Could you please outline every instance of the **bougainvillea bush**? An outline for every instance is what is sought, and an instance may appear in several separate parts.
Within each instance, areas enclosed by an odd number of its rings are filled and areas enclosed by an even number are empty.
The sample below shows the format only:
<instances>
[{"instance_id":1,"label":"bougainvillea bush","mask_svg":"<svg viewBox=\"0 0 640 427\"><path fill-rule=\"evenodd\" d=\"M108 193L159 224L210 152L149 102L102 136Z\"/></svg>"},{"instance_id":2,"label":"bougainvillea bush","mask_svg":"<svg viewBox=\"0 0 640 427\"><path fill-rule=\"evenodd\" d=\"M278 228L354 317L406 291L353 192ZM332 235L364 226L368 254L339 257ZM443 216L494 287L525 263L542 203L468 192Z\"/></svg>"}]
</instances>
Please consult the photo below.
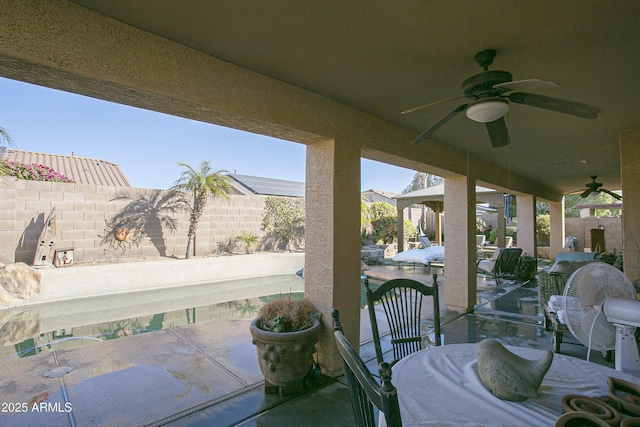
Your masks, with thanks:
<instances>
[{"instance_id":1,"label":"bougainvillea bush","mask_svg":"<svg viewBox=\"0 0 640 427\"><path fill-rule=\"evenodd\" d=\"M59 173L50 167L40 164L34 164L28 165L21 163L1 160L3 169L7 175L14 176L19 179L43 181L73 183L73 180Z\"/></svg>"}]
</instances>

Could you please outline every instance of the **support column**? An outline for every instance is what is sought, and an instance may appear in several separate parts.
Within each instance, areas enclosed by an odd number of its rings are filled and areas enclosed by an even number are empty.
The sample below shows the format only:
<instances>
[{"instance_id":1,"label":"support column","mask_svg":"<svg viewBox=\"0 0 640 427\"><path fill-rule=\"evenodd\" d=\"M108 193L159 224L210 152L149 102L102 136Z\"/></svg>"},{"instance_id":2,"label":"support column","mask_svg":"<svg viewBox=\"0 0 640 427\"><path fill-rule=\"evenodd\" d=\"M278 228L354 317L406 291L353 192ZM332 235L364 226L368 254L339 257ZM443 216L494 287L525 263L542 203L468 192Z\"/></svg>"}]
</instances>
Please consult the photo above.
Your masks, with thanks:
<instances>
[{"instance_id":1,"label":"support column","mask_svg":"<svg viewBox=\"0 0 640 427\"><path fill-rule=\"evenodd\" d=\"M565 227L564 226L565 217L564 212L564 197L562 203L549 203L550 211L550 252L549 256L552 261L555 261L556 254L561 251L564 246Z\"/></svg>"},{"instance_id":2,"label":"support column","mask_svg":"<svg viewBox=\"0 0 640 427\"><path fill-rule=\"evenodd\" d=\"M340 144L333 139L307 145L306 168L306 226L305 249L305 294L322 314L322 330L318 345L318 360L324 374L334 377L342 373L342 362L334 341L331 308L339 308L345 334L354 347L358 348L360 333L360 168L360 150L356 144Z\"/></svg>"},{"instance_id":3,"label":"support column","mask_svg":"<svg viewBox=\"0 0 640 427\"><path fill-rule=\"evenodd\" d=\"M506 241L506 220L504 216L504 207L505 203L504 198L504 193L500 193L495 195L484 195L482 201L487 202L497 210L497 221L495 230L496 232L496 240L494 243L495 246L499 248L505 247Z\"/></svg>"},{"instance_id":4,"label":"support column","mask_svg":"<svg viewBox=\"0 0 640 427\"><path fill-rule=\"evenodd\" d=\"M497 236L495 244L496 247L505 247L506 243L506 220L504 210L504 197L502 197L502 202L500 206L495 206L498 210L497 221Z\"/></svg>"},{"instance_id":5,"label":"support column","mask_svg":"<svg viewBox=\"0 0 640 427\"><path fill-rule=\"evenodd\" d=\"M523 255L526 254L533 257L537 257L537 247L535 230L536 208L536 200L534 196L530 195L517 195L517 227L518 231L517 236L517 246L523 249Z\"/></svg>"},{"instance_id":6,"label":"support column","mask_svg":"<svg viewBox=\"0 0 640 427\"><path fill-rule=\"evenodd\" d=\"M475 220L476 216L475 207L475 181L466 177L458 177L444 179L445 241L445 256L446 274L444 292L444 302L448 309L464 312L472 311L476 301L476 271Z\"/></svg>"},{"instance_id":7,"label":"support column","mask_svg":"<svg viewBox=\"0 0 640 427\"><path fill-rule=\"evenodd\" d=\"M640 127L630 128L621 132L620 152L621 164L621 176L623 199L622 224L623 232L623 259L624 271L628 278L633 282L640 279L640 187L638 181L638 166L640 162Z\"/></svg>"},{"instance_id":8,"label":"support column","mask_svg":"<svg viewBox=\"0 0 640 427\"><path fill-rule=\"evenodd\" d=\"M443 245L442 234L442 214L444 210L444 201L429 201L427 202L423 202L424 205L429 207L434 213L434 244L439 245Z\"/></svg>"},{"instance_id":9,"label":"support column","mask_svg":"<svg viewBox=\"0 0 640 427\"><path fill-rule=\"evenodd\" d=\"M435 237L435 241L437 245L443 245L442 221L442 214L444 210L443 203L445 202L436 202L436 207L434 211L435 213L435 222L434 227Z\"/></svg>"},{"instance_id":10,"label":"support column","mask_svg":"<svg viewBox=\"0 0 640 427\"><path fill-rule=\"evenodd\" d=\"M404 210L405 206L404 203L400 203L399 201L396 201L397 213L397 249L398 253L404 251Z\"/></svg>"}]
</instances>

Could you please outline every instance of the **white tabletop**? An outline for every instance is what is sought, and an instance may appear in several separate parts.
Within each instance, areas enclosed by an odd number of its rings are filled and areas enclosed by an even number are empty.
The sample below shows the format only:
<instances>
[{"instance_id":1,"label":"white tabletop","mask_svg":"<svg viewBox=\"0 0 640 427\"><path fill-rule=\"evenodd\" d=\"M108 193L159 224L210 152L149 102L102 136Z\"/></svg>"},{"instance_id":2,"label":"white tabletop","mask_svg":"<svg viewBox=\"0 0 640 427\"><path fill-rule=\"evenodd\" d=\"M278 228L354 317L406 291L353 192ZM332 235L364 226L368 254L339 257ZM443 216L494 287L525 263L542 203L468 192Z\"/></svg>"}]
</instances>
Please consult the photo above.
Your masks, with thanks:
<instances>
[{"instance_id":1,"label":"white tabletop","mask_svg":"<svg viewBox=\"0 0 640 427\"><path fill-rule=\"evenodd\" d=\"M491 426L526 427L553 426L556 420L562 413L561 397L568 394L578 394L597 397L607 395L607 377L611 376L624 379L640 385L640 378L583 360L555 353L553 362L539 389L540 398L516 402L502 401L487 390L481 381L477 367L476 344L452 344L420 351L404 358L393 367L392 383L397 387L403 426ZM522 357L533 360L539 359L544 352L528 348L508 347L510 351ZM382 416L379 424L385 425Z\"/></svg>"}]
</instances>

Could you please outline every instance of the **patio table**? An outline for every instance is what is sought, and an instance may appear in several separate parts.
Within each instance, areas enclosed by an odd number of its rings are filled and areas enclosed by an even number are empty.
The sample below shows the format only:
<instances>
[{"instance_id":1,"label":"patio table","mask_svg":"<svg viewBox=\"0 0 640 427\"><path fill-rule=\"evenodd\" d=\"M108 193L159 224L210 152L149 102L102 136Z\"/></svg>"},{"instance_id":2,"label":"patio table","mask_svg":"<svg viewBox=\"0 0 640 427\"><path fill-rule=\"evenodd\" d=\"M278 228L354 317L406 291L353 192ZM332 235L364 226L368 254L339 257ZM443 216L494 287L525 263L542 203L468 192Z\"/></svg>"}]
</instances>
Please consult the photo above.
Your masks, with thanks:
<instances>
[{"instance_id":1,"label":"patio table","mask_svg":"<svg viewBox=\"0 0 640 427\"><path fill-rule=\"evenodd\" d=\"M476 344L452 344L427 349L412 354L399 361L392 369L392 382L397 389L403 426L484 426L527 427L553 426L556 420L562 413L562 397L568 394L577 394L595 397L607 395L607 376L616 377L640 385L640 378L610 368L573 357L557 354L539 389L540 397L519 402L504 401L496 397L485 388L478 374ZM543 351L534 349L508 346L509 350L522 357L533 360L542 357ZM381 415L379 425L386 426L385 420Z\"/></svg>"}]
</instances>

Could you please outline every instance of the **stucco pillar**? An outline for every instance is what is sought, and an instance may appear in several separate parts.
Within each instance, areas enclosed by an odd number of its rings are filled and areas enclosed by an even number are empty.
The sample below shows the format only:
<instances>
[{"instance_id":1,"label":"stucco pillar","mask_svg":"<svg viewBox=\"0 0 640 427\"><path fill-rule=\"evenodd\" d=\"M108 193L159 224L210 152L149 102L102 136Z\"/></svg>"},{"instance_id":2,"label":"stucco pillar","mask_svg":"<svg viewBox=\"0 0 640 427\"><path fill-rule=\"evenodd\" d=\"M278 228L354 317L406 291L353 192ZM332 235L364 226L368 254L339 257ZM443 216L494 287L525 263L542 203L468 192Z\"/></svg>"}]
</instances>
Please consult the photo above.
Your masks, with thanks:
<instances>
[{"instance_id":1,"label":"stucco pillar","mask_svg":"<svg viewBox=\"0 0 640 427\"><path fill-rule=\"evenodd\" d=\"M332 139L307 145L306 166L306 225L305 248L305 294L323 314L322 321L323 327L318 345L318 361L325 375L338 376L342 370L342 363L334 341L331 311L334 307L339 309L346 336L354 347L358 348L360 327L360 158L359 147L355 144L340 144Z\"/></svg>"},{"instance_id":2,"label":"stucco pillar","mask_svg":"<svg viewBox=\"0 0 640 427\"><path fill-rule=\"evenodd\" d=\"M443 203L445 202L436 202L436 207L434 211L435 213L435 222L434 227L435 237L435 241L437 245L443 245L442 232L442 214L444 210Z\"/></svg>"},{"instance_id":3,"label":"stucco pillar","mask_svg":"<svg viewBox=\"0 0 640 427\"><path fill-rule=\"evenodd\" d=\"M397 206L397 242L398 252L402 252L404 249L404 207Z\"/></svg>"},{"instance_id":4,"label":"stucco pillar","mask_svg":"<svg viewBox=\"0 0 640 427\"><path fill-rule=\"evenodd\" d=\"M517 195L517 246L523 249L523 254L535 257L537 256L536 237L535 230L536 208L536 200L534 196L530 195Z\"/></svg>"},{"instance_id":5,"label":"stucco pillar","mask_svg":"<svg viewBox=\"0 0 640 427\"><path fill-rule=\"evenodd\" d=\"M561 251L564 245L564 237L565 233L564 228L564 222L565 218L564 211L564 197L562 203L555 203L551 202L549 203L550 213L550 253L549 255L551 260L555 261L556 254Z\"/></svg>"},{"instance_id":6,"label":"stucco pillar","mask_svg":"<svg viewBox=\"0 0 640 427\"><path fill-rule=\"evenodd\" d=\"M446 272L444 292L444 302L448 309L465 312L472 311L476 301L476 269L475 258L476 254L475 237L475 181L464 177L456 177L444 179L444 200L445 222L444 227Z\"/></svg>"},{"instance_id":7,"label":"stucco pillar","mask_svg":"<svg viewBox=\"0 0 640 427\"><path fill-rule=\"evenodd\" d=\"M442 235L442 214L444 210L444 201L430 201L422 203L429 207L434 213L434 221L433 225L434 229L434 244L441 245L443 244Z\"/></svg>"},{"instance_id":8,"label":"stucco pillar","mask_svg":"<svg viewBox=\"0 0 640 427\"><path fill-rule=\"evenodd\" d=\"M640 126L621 131L620 153L621 163L621 176L623 199L622 221L623 225L623 257L624 271L632 282L640 278L640 185L638 181L638 165L640 165Z\"/></svg>"},{"instance_id":9,"label":"stucco pillar","mask_svg":"<svg viewBox=\"0 0 640 427\"><path fill-rule=\"evenodd\" d=\"M496 238L495 245L497 247L505 247L506 243L506 219L504 215L504 194L500 194L499 197L495 197L495 202L491 203L497 210Z\"/></svg>"}]
</instances>

